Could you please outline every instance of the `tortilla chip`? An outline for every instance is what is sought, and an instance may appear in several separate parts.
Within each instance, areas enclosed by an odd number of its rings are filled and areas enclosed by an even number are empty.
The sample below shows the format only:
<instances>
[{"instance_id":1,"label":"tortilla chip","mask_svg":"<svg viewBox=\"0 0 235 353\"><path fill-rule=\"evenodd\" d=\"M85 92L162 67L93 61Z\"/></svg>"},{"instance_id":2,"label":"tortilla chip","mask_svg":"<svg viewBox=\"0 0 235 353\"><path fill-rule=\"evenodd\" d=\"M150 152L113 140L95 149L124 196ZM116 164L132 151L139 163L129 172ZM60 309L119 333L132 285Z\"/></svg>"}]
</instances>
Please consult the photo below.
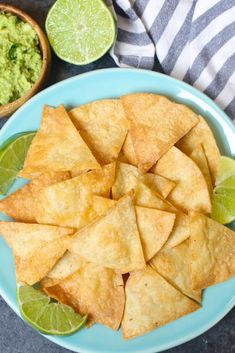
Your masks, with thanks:
<instances>
[{"instance_id":1,"label":"tortilla chip","mask_svg":"<svg viewBox=\"0 0 235 353\"><path fill-rule=\"evenodd\" d=\"M73 238L69 246L69 250L73 253L85 258L88 261L93 262L99 265L116 270L120 273L126 273L133 270L145 268L145 261L142 248L136 221L135 209L133 205L131 196L127 195L119 200L114 207L109 210L102 216L91 224L77 232Z\"/></svg>"},{"instance_id":2,"label":"tortilla chip","mask_svg":"<svg viewBox=\"0 0 235 353\"><path fill-rule=\"evenodd\" d=\"M175 214L157 210L155 209L140 207L136 207L136 211L137 221L140 237L145 258L146 262L150 260L162 247L166 242L173 228L174 223L175 219Z\"/></svg>"},{"instance_id":3,"label":"tortilla chip","mask_svg":"<svg viewBox=\"0 0 235 353\"><path fill-rule=\"evenodd\" d=\"M149 266L147 266L144 270L131 273L127 281L125 289L126 295L126 302L122 324L122 329L123 337L127 339L141 335L167 323L177 319L198 309L199 305L184 295L170 284L165 279Z\"/></svg>"},{"instance_id":4,"label":"tortilla chip","mask_svg":"<svg viewBox=\"0 0 235 353\"><path fill-rule=\"evenodd\" d=\"M157 163L153 171L177 183L175 187L168 196L169 201L173 203L177 207L184 211L191 210L204 213L211 213L211 205L210 196L205 179L197 165L188 157L176 147L172 147Z\"/></svg>"},{"instance_id":5,"label":"tortilla chip","mask_svg":"<svg viewBox=\"0 0 235 353\"><path fill-rule=\"evenodd\" d=\"M31 178L41 173L48 171L66 171L75 170L80 171L92 169L96 169L100 167L98 163L74 126L62 104L55 109L44 105L40 127L31 144L25 160L23 169L19 175L25 178Z\"/></svg>"},{"instance_id":6,"label":"tortilla chip","mask_svg":"<svg viewBox=\"0 0 235 353\"><path fill-rule=\"evenodd\" d=\"M226 280L235 275L235 232L211 219L208 218L203 215L192 212L190 214L190 227L191 235L189 239L190 253L191 260L190 267L192 287L194 289L201 289Z\"/></svg>"},{"instance_id":7,"label":"tortilla chip","mask_svg":"<svg viewBox=\"0 0 235 353\"><path fill-rule=\"evenodd\" d=\"M37 198L38 206L36 218L38 223L71 227L79 229L101 215L114 204L113 200L92 194L90 190L81 186L80 179L80 175L78 177L52 185L43 189ZM98 188L103 185L97 185Z\"/></svg>"},{"instance_id":8,"label":"tortilla chip","mask_svg":"<svg viewBox=\"0 0 235 353\"><path fill-rule=\"evenodd\" d=\"M105 100L99 100L73 109L69 112L71 119L83 138L91 149L95 156L101 164L106 164L116 160L118 156L126 136L128 127L128 122L125 116L125 113L121 101L116 99L107 99Z\"/></svg>"},{"instance_id":9,"label":"tortilla chip","mask_svg":"<svg viewBox=\"0 0 235 353\"><path fill-rule=\"evenodd\" d=\"M88 314L89 323L97 322L114 330L118 330L123 315L125 300L124 290L122 276L109 269L88 262L71 276L65 279L56 285L51 287L41 287L49 296L54 298L63 303L71 306L82 315Z\"/></svg>"},{"instance_id":10,"label":"tortilla chip","mask_svg":"<svg viewBox=\"0 0 235 353\"><path fill-rule=\"evenodd\" d=\"M70 172L48 172L36 178L13 193L6 197L0 201L0 211L17 221L28 223L36 223L36 219L35 215L37 212L37 203L35 199L36 195L41 192L42 188L44 187L70 178Z\"/></svg>"},{"instance_id":11,"label":"tortilla chip","mask_svg":"<svg viewBox=\"0 0 235 353\"><path fill-rule=\"evenodd\" d=\"M151 266L170 283L179 290L185 295L195 300L200 303L201 299L201 290L191 290L190 264L191 258L190 259L189 244L189 238L187 240L175 247L166 249L166 248L161 249L151 260L150 263Z\"/></svg>"},{"instance_id":12,"label":"tortilla chip","mask_svg":"<svg viewBox=\"0 0 235 353\"><path fill-rule=\"evenodd\" d=\"M41 280L52 268L58 260L66 251L70 235L74 233L74 230L69 228L64 228L34 224L7 222L0 222L0 231L8 245L12 248L14 256L17 281L26 283L32 285Z\"/></svg>"},{"instance_id":13,"label":"tortilla chip","mask_svg":"<svg viewBox=\"0 0 235 353\"><path fill-rule=\"evenodd\" d=\"M126 115L130 122L130 133L134 148L138 164L138 168L143 172L148 171L157 161L161 156L165 153L194 126L199 122L196 114L184 105L174 103L165 97L152 94L140 93L138 94L131 94L120 98L122 102L125 110Z\"/></svg>"},{"instance_id":14,"label":"tortilla chip","mask_svg":"<svg viewBox=\"0 0 235 353\"><path fill-rule=\"evenodd\" d=\"M114 162L104 166L100 169L95 169L87 172L81 173L77 176L73 174L73 171L71 171L72 177L74 177L75 178L71 179L71 184L77 183L78 184L85 188L90 189L92 193L103 196L108 197L110 196L110 192L111 188L114 183L115 179L115 175L116 163Z\"/></svg>"},{"instance_id":15,"label":"tortilla chip","mask_svg":"<svg viewBox=\"0 0 235 353\"><path fill-rule=\"evenodd\" d=\"M207 123L203 117L199 116L199 123L179 141L176 146L189 156L195 148L200 144L203 146L210 170L211 176L214 185L219 165L220 153L215 139L212 131Z\"/></svg>"},{"instance_id":16,"label":"tortilla chip","mask_svg":"<svg viewBox=\"0 0 235 353\"><path fill-rule=\"evenodd\" d=\"M190 155L190 157L197 165L201 171L204 177L207 184L208 190L211 197L212 197L213 189L212 181L209 168L207 159L202 145L201 144L195 147L195 148Z\"/></svg>"},{"instance_id":17,"label":"tortilla chip","mask_svg":"<svg viewBox=\"0 0 235 353\"><path fill-rule=\"evenodd\" d=\"M118 162L116 169L116 179L114 184L112 188L112 195L114 199L118 199L123 196L131 190L135 188L138 181L142 181L144 183L149 187L159 193L165 199L171 191L175 186L175 183L161 176L151 173L143 174L145 175L140 174L137 168L129 164Z\"/></svg>"},{"instance_id":18,"label":"tortilla chip","mask_svg":"<svg viewBox=\"0 0 235 353\"><path fill-rule=\"evenodd\" d=\"M47 275L47 277L43 278L41 281L41 286L44 287L51 287L72 275L74 273L78 271L86 262L84 259L76 255L75 255L68 251L65 252L65 253L54 266Z\"/></svg>"},{"instance_id":19,"label":"tortilla chip","mask_svg":"<svg viewBox=\"0 0 235 353\"><path fill-rule=\"evenodd\" d=\"M134 190L134 201L135 205L144 207L155 208L164 211L168 212L175 213L176 217L173 229L169 237L165 246L167 247L171 247L175 246L179 244L189 237L189 225L188 216L183 213L175 208L175 207L165 200L161 199L159 195L152 190L147 187L144 183L138 182Z\"/></svg>"},{"instance_id":20,"label":"tortilla chip","mask_svg":"<svg viewBox=\"0 0 235 353\"><path fill-rule=\"evenodd\" d=\"M122 149L123 152L125 157L127 158L128 162L135 166L139 165L136 157L134 148L130 133L128 132L124 143Z\"/></svg>"}]
</instances>

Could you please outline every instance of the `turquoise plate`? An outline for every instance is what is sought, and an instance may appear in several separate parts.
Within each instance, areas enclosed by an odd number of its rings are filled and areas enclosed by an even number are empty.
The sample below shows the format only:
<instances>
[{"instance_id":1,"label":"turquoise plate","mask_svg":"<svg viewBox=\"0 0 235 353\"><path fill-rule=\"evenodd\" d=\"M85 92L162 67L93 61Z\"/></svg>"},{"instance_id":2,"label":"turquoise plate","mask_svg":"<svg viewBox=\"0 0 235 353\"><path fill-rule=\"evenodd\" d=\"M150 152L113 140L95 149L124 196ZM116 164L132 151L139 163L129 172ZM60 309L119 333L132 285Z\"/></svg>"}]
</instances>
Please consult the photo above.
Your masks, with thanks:
<instances>
[{"instance_id":1,"label":"turquoise plate","mask_svg":"<svg viewBox=\"0 0 235 353\"><path fill-rule=\"evenodd\" d=\"M205 117L215 134L222 153L229 156L235 156L235 128L224 112L205 95L188 85L164 75L148 71L131 69L105 69L84 74L71 78L50 87L35 96L17 111L5 125L0 132L0 143L4 142L7 138L18 132L31 131L38 128L43 104L55 106L63 103L68 109L97 99L118 97L124 94L136 92L152 92L168 96L174 100L187 105ZM217 323L233 306L235 302L235 278L220 284L209 288L204 291L202 306L200 310L177 320L140 337L126 341L121 338L121 331L114 332L98 324L89 329L84 329L68 337L46 336L50 340L64 347L80 353L154 353L170 348L185 342L201 334ZM19 315L15 295L16 291L13 261L10 250L1 238L0 243L1 262L0 271L0 293L13 310ZM10 192L22 185L22 180L18 180L13 186Z\"/></svg>"}]
</instances>

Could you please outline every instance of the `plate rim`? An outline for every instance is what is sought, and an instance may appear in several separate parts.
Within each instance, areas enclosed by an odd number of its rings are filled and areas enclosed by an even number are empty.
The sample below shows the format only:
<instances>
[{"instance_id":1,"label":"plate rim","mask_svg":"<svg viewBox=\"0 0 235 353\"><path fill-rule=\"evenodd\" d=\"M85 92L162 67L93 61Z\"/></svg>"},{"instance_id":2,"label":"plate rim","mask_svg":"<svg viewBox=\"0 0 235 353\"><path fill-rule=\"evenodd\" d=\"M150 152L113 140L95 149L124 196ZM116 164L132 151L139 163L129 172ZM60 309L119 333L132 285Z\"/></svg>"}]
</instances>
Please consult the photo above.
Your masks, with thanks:
<instances>
[{"instance_id":1,"label":"plate rim","mask_svg":"<svg viewBox=\"0 0 235 353\"><path fill-rule=\"evenodd\" d=\"M21 111L45 94L53 90L58 87L62 86L66 83L72 82L84 77L87 77L107 72L111 74L116 71L123 72L133 72L135 71L144 75L154 76L155 78L160 77L167 81L171 81L172 83L177 85L204 101L212 108L229 127L235 135L235 126L232 121L222 109L210 98L196 88L187 83L162 73L151 71L145 69L127 68L115 68L108 68L98 69L76 75L58 82L44 89L31 98L16 111L6 122L0 131L0 139L11 126L17 118ZM209 319L196 330L194 330L187 334L183 335L177 339L175 339L170 343L163 343L156 348L144 348L138 351L138 353L153 353L153 349L155 353L163 351L177 346L187 342L197 337L207 331L219 322L235 305L235 293L233 297L212 319ZM39 333L46 338L60 346L73 351L73 352L90 353L96 353L96 351L92 349L79 347L79 341L77 347L73 347L74 345L65 341L61 343L56 336L44 335L37 331ZM0 294L9 307L24 321L21 316L18 309L7 295L2 285L0 287Z\"/></svg>"}]
</instances>

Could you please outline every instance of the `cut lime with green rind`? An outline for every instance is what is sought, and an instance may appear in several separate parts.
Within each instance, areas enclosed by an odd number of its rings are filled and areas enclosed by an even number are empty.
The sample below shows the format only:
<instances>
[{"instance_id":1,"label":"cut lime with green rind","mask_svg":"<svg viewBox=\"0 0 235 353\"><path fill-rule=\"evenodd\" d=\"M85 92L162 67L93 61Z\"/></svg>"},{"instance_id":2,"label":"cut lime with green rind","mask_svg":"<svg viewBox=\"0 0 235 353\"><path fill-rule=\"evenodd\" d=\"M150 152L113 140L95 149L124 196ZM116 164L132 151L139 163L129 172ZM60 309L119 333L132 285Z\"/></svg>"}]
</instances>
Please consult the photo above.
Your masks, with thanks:
<instances>
[{"instance_id":1,"label":"cut lime with green rind","mask_svg":"<svg viewBox=\"0 0 235 353\"><path fill-rule=\"evenodd\" d=\"M82 65L90 63L98 59L104 55L112 45L116 36L116 31L114 18L108 8L102 0L57 0L48 13L46 21L46 30L49 41L56 55L63 60L73 64Z\"/></svg>"},{"instance_id":2,"label":"cut lime with green rind","mask_svg":"<svg viewBox=\"0 0 235 353\"><path fill-rule=\"evenodd\" d=\"M70 307L66 305L59 303L51 302L50 298L42 292L30 286L26 285L18 285L17 290L17 297L18 303L22 317L34 328L42 333L50 335L63 335L61 336L69 335L79 330L85 323L87 319L87 315L82 316L77 313Z\"/></svg>"},{"instance_id":3,"label":"cut lime with green rind","mask_svg":"<svg viewBox=\"0 0 235 353\"><path fill-rule=\"evenodd\" d=\"M216 221L222 224L226 224L230 223L235 220L235 212L234 214L235 207L234 209L235 204L235 200L220 194L214 194L213 196L212 203L212 207L211 218Z\"/></svg>"},{"instance_id":4,"label":"cut lime with green rind","mask_svg":"<svg viewBox=\"0 0 235 353\"><path fill-rule=\"evenodd\" d=\"M27 152L30 145L35 135L35 132L24 132L26 133L17 134L8 139L0 148L0 194L6 194L9 189L14 182L20 170L22 169Z\"/></svg>"},{"instance_id":5,"label":"cut lime with green rind","mask_svg":"<svg viewBox=\"0 0 235 353\"><path fill-rule=\"evenodd\" d=\"M232 176L235 176L235 160L231 158L224 156L222 156L220 160L217 177L216 180L216 186L220 184L224 181Z\"/></svg>"}]
</instances>

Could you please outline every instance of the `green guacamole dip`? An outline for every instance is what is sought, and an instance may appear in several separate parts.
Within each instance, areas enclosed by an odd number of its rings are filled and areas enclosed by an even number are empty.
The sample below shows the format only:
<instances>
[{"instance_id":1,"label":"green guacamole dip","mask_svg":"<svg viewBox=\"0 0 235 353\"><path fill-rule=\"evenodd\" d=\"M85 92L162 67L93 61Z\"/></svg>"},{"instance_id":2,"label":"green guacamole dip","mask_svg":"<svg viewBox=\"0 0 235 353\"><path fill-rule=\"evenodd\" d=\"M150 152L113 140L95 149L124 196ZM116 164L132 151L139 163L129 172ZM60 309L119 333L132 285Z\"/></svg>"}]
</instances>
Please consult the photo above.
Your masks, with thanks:
<instances>
[{"instance_id":1,"label":"green guacamole dip","mask_svg":"<svg viewBox=\"0 0 235 353\"><path fill-rule=\"evenodd\" d=\"M0 105L4 105L18 99L26 93L38 79L42 65L42 57L38 46L39 42L37 34L29 24L24 22L17 17L9 13L0 12Z\"/></svg>"}]
</instances>

